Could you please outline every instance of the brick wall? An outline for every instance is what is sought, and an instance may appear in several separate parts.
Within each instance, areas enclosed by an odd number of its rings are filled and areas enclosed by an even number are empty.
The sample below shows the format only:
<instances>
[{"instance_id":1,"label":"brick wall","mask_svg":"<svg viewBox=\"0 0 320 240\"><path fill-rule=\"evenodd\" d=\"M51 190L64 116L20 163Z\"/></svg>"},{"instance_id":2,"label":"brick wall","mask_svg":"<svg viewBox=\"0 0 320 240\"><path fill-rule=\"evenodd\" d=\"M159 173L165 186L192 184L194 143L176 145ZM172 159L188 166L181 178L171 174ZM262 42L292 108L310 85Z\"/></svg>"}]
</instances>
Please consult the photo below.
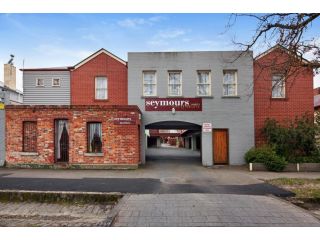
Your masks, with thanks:
<instances>
[{"instance_id":1,"label":"brick wall","mask_svg":"<svg viewBox=\"0 0 320 240\"><path fill-rule=\"evenodd\" d=\"M8 106L6 109L6 160L7 164L50 164L55 164L54 143L54 119L69 119L69 164L116 164L137 164L140 162L139 151L139 128L140 122L139 118L140 110L135 106L35 106ZM103 156L85 156L87 149L87 122L96 121L102 122L102 148ZM23 145L23 138L22 134L24 121L37 121L37 156L26 156L22 153ZM130 117L134 117L135 121L135 125L115 125L113 121L113 117Z\"/></svg>"},{"instance_id":2,"label":"brick wall","mask_svg":"<svg viewBox=\"0 0 320 240\"><path fill-rule=\"evenodd\" d=\"M115 59L102 52L94 58L84 64L78 68L71 71L71 105L124 105L128 104L127 71L127 66L121 63ZM108 79L108 100L95 100L95 76L106 76Z\"/></svg>"},{"instance_id":3,"label":"brick wall","mask_svg":"<svg viewBox=\"0 0 320 240\"><path fill-rule=\"evenodd\" d=\"M277 48L269 53L254 61L254 102L255 144L258 146L265 143L264 139L261 133L261 128L263 127L264 123L267 118L273 118L279 121L284 121L288 119L293 119L297 116L300 116L307 112L313 114L313 70L302 66L294 70L294 73L290 74L285 84L286 94L286 99L271 99L272 89L272 74L280 73L282 70L277 67L269 67L272 66L281 66L284 61L288 58L288 54L282 50Z\"/></svg>"}]
</instances>

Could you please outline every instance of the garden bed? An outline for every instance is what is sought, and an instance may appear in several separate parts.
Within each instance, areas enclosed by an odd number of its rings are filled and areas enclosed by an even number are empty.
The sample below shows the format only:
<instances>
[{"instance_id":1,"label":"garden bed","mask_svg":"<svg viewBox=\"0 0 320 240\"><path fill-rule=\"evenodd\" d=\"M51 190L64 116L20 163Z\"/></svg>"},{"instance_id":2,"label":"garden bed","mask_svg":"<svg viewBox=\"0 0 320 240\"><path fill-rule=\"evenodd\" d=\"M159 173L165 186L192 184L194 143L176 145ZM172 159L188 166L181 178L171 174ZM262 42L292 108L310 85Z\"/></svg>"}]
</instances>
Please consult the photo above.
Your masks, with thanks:
<instances>
[{"instance_id":1,"label":"garden bed","mask_svg":"<svg viewBox=\"0 0 320 240\"><path fill-rule=\"evenodd\" d=\"M284 169L283 172L320 172L320 163L288 163ZM249 170L252 171L268 171L264 164L262 163L250 163L249 166Z\"/></svg>"}]
</instances>

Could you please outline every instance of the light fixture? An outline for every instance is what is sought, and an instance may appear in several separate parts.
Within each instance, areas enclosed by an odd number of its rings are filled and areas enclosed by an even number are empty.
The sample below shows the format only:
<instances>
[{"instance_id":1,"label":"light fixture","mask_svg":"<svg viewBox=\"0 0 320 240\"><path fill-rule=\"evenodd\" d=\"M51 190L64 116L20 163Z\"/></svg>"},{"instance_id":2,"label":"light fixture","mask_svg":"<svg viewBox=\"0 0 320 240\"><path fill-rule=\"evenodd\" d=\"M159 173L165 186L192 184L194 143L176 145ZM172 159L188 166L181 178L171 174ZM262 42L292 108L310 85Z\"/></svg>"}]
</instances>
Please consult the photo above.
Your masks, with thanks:
<instances>
[{"instance_id":1,"label":"light fixture","mask_svg":"<svg viewBox=\"0 0 320 240\"><path fill-rule=\"evenodd\" d=\"M175 108L172 108L172 114L174 115L176 111L175 112Z\"/></svg>"}]
</instances>

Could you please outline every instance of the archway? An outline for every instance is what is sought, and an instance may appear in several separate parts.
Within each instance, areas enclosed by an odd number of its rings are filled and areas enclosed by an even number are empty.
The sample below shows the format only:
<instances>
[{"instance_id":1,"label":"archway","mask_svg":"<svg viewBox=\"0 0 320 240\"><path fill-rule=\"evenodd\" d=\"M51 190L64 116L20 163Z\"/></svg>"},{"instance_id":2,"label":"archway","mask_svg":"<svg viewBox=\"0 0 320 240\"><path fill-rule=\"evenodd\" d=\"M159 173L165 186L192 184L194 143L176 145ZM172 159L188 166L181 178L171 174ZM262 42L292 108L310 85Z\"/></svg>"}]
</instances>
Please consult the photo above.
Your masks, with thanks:
<instances>
[{"instance_id":1,"label":"archway","mask_svg":"<svg viewBox=\"0 0 320 240\"><path fill-rule=\"evenodd\" d=\"M145 158L147 164L170 164L174 165L179 164L200 165L202 164L201 157L201 125L183 121L160 121L145 125L146 141Z\"/></svg>"}]
</instances>

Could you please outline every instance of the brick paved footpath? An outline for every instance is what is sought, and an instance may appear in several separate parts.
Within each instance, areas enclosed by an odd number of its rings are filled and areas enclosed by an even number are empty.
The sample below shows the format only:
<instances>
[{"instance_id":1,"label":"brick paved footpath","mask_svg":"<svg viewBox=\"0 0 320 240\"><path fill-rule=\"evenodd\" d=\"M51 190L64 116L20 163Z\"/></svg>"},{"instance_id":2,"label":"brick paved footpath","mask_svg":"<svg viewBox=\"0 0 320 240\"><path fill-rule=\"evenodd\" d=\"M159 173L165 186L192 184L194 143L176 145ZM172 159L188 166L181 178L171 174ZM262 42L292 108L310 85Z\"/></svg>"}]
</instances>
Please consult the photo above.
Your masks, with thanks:
<instances>
[{"instance_id":1,"label":"brick paved footpath","mask_svg":"<svg viewBox=\"0 0 320 240\"><path fill-rule=\"evenodd\" d=\"M119 212L112 226L311 226L320 226L320 221L304 210L298 207L279 199L269 196L238 195L228 194L142 194L140 195L135 194L128 195L121 200L118 206Z\"/></svg>"}]
</instances>

